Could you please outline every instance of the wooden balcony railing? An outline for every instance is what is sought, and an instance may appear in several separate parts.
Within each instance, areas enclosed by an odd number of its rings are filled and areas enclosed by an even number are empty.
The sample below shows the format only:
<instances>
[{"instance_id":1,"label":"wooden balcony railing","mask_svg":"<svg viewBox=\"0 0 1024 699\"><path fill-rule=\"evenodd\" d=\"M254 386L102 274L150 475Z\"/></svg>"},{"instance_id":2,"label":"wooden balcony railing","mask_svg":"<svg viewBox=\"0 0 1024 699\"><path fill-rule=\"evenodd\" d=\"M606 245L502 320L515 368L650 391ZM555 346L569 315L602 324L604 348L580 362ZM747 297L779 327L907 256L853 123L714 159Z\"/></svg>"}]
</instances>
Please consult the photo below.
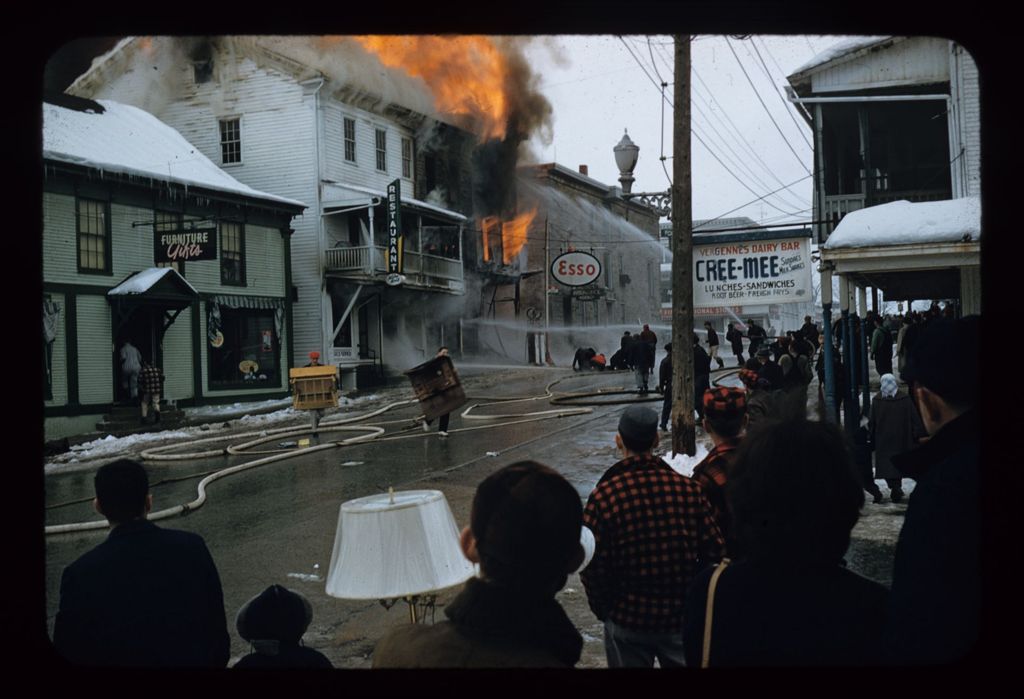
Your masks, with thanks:
<instances>
[{"instance_id":1,"label":"wooden balcony railing","mask_svg":"<svg viewBox=\"0 0 1024 699\"><path fill-rule=\"evenodd\" d=\"M357 247L337 247L326 250L325 262L327 270L357 277L366 277L375 274L384 274L386 270L385 259L386 248L376 246L359 246ZM433 280L462 282L464 278L462 261L418 252L403 251L403 270L413 284L426 284Z\"/></svg>"}]
</instances>

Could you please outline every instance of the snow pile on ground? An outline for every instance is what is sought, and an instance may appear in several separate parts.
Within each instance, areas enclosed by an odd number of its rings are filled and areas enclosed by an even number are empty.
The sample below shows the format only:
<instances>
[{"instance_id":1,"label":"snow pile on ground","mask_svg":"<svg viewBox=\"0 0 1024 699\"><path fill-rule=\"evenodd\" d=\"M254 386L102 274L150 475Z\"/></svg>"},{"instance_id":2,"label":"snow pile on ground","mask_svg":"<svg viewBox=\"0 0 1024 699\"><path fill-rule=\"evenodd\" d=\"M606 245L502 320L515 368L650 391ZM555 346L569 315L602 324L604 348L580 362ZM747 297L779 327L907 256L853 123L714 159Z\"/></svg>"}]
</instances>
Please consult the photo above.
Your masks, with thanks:
<instances>
[{"instance_id":1,"label":"snow pile on ground","mask_svg":"<svg viewBox=\"0 0 1024 699\"><path fill-rule=\"evenodd\" d=\"M672 455L670 445L667 451L660 457L677 472L688 477L692 476L694 467L703 460L707 456L709 451L706 445L699 443L696 446L696 452L694 456L689 456L683 453Z\"/></svg>"},{"instance_id":2,"label":"snow pile on ground","mask_svg":"<svg viewBox=\"0 0 1024 699\"><path fill-rule=\"evenodd\" d=\"M83 463L120 457L130 458L147 449L169 441L212 437L216 431L225 429L231 425L227 420L232 420L248 429L257 429L281 422L309 417L306 411L293 410L291 398L250 403L239 403L183 409L188 419L205 419L208 424L166 431L147 432L117 437L109 435L71 447L69 451L50 458L44 465L44 473L67 470ZM355 398L339 397L339 408L345 408L381 399L378 393ZM252 414L276 406L283 406L280 410L258 414Z\"/></svg>"}]
</instances>

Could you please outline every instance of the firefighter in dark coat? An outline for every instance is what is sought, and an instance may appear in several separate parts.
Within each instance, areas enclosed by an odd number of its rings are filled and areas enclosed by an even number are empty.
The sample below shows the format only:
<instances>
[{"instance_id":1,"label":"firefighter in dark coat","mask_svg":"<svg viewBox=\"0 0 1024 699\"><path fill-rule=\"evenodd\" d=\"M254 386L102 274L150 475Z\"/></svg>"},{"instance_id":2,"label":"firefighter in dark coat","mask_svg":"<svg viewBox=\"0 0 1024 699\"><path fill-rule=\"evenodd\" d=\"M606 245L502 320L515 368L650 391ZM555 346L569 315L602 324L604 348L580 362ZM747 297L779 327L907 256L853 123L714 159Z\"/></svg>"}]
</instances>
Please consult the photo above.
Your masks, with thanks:
<instances>
[{"instance_id":1,"label":"firefighter in dark coat","mask_svg":"<svg viewBox=\"0 0 1024 699\"><path fill-rule=\"evenodd\" d=\"M743 338L742 332L735 327L733 323L729 323L725 338L731 343L732 352L736 357L738 362L737 366L741 367L744 366L743 351L743 346L742 342Z\"/></svg>"},{"instance_id":2,"label":"firefighter in dark coat","mask_svg":"<svg viewBox=\"0 0 1024 699\"><path fill-rule=\"evenodd\" d=\"M747 336L750 341L749 351L751 356L756 356L758 350L766 339L767 334L763 327L756 324L752 319L748 319L747 323L748 327L747 332Z\"/></svg>"},{"instance_id":3,"label":"firefighter in dark coat","mask_svg":"<svg viewBox=\"0 0 1024 699\"><path fill-rule=\"evenodd\" d=\"M696 333L693 333L694 379L694 405L700 419L704 418L703 401L703 397L704 393L710 386L711 359L705 350L701 347L699 337Z\"/></svg>"}]
</instances>

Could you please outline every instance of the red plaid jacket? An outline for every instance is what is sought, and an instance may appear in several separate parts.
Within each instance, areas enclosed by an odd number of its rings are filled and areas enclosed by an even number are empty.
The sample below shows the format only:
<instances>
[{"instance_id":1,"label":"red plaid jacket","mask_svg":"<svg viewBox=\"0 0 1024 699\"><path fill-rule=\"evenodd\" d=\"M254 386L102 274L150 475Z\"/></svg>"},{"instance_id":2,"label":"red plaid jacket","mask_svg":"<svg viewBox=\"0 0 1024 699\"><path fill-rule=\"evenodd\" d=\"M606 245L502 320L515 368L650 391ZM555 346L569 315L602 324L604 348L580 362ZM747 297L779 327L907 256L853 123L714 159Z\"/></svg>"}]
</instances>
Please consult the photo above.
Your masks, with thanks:
<instances>
[{"instance_id":1,"label":"red plaid jacket","mask_svg":"<svg viewBox=\"0 0 1024 699\"><path fill-rule=\"evenodd\" d=\"M727 543L731 543L730 537L731 531L725 496L725 487L727 480L727 471L735 455L735 451L739 444L739 439L728 439L715 446L701 462L694 467L692 479L699 483L711 508L711 513Z\"/></svg>"},{"instance_id":2,"label":"red plaid jacket","mask_svg":"<svg viewBox=\"0 0 1024 699\"><path fill-rule=\"evenodd\" d=\"M681 631L685 592L692 578L706 564L717 561L724 556L724 542L700 486L693 480L677 473L661 459L648 454L627 458L617 463L604 474L589 497L584 513L584 525L593 531L596 542L595 556L580 576L587 593L589 605L599 620L608 619L628 629L652 633Z\"/></svg>"}]
</instances>

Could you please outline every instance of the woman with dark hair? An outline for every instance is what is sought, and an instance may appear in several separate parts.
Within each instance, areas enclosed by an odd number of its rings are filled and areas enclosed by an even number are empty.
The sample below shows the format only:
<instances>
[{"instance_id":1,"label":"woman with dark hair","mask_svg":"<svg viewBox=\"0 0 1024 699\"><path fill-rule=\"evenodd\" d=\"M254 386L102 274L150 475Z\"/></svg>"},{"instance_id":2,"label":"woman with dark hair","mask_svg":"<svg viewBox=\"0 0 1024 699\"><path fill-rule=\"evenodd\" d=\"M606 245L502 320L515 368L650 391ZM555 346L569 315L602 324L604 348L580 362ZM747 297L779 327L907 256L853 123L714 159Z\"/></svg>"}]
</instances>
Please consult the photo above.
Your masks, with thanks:
<instances>
[{"instance_id":1,"label":"woman with dark hair","mask_svg":"<svg viewBox=\"0 0 1024 699\"><path fill-rule=\"evenodd\" d=\"M726 492L736 544L736 562L703 572L695 578L686 595L684 643L688 665L702 665L708 592L713 574L718 571L711 607L712 621L708 664L718 666L789 665L861 665L878 663L888 592L883 586L847 570L843 558L865 497L842 432L832 424L799 420L767 424L749 434L737 450Z\"/></svg>"}]
</instances>

